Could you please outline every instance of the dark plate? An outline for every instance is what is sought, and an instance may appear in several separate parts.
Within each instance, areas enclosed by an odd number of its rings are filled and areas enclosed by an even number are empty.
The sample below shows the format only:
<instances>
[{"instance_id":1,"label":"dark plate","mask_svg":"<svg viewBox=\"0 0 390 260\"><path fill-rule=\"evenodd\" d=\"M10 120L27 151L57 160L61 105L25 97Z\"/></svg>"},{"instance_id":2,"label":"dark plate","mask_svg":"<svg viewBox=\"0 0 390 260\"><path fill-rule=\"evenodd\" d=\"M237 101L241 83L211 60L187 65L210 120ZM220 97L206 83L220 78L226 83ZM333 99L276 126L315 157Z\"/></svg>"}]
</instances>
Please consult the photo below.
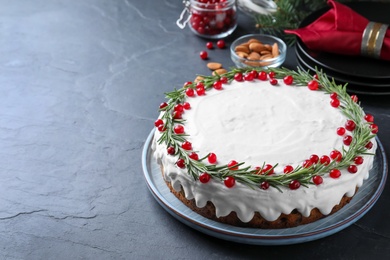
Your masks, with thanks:
<instances>
[{"instance_id":1,"label":"dark plate","mask_svg":"<svg viewBox=\"0 0 390 260\"><path fill-rule=\"evenodd\" d=\"M331 235L344 229L354 223L366 214L374 205L380 196L385 186L388 170L385 152L381 143L377 137L376 139L378 144L373 167L370 171L370 176L352 199L351 202L335 213L327 217L312 223L292 228L280 229L265 229L237 227L217 222L203 217L190 209L172 194L163 179L160 168L153 156L151 145L153 139L154 131L153 129L145 142L142 157L142 163L144 176L148 187L150 191L158 203L171 215L183 223L194 229L214 237L230 241L248 244L263 245L281 245L301 243L319 239Z\"/></svg>"},{"instance_id":2,"label":"dark plate","mask_svg":"<svg viewBox=\"0 0 390 260\"><path fill-rule=\"evenodd\" d=\"M335 72L358 78L367 79L383 80L390 84L390 61L384 61L371 58L352 56L346 56L324 52L309 50L298 37L297 45L305 56L309 58L319 66ZM346 4L352 9L363 16L372 21L390 24L390 3L368 2L355 2ZM326 7L311 14L302 21L300 27L304 27L315 21L319 17L330 9Z\"/></svg>"},{"instance_id":3,"label":"dark plate","mask_svg":"<svg viewBox=\"0 0 390 260\"><path fill-rule=\"evenodd\" d=\"M337 84L341 84L343 85L347 84L347 91L351 94L379 95L390 95L390 87L385 87L383 86L379 87L375 87L368 85L364 84L361 82L356 82L359 84L350 83L354 80L350 80L347 75L341 75L322 67L315 64L310 60L304 57L300 52L298 48L296 48L296 55L298 64L301 69L305 71L309 71L310 73L315 74L316 72L316 68L323 71L329 77L334 79Z\"/></svg>"},{"instance_id":4,"label":"dark plate","mask_svg":"<svg viewBox=\"0 0 390 260\"><path fill-rule=\"evenodd\" d=\"M348 83L349 86L354 87L364 87L366 90L366 92L379 91L390 91L390 81L378 80L373 80L365 78L363 79L347 75L330 70L316 63L303 54L299 47L295 49L298 63L305 65L304 66L312 71L316 71L316 68L321 69L330 77L334 78L337 81L343 84Z\"/></svg>"},{"instance_id":5,"label":"dark plate","mask_svg":"<svg viewBox=\"0 0 390 260\"><path fill-rule=\"evenodd\" d=\"M328 74L332 74L334 78L335 77L348 80L348 82L353 84L358 85L369 87L390 87L390 79L378 78L371 78L359 76L350 75L330 68L325 64L323 64L313 59L314 52L310 50L309 51L305 50L300 44L297 44L295 48L296 48L296 53L299 53L300 58L306 62L304 63L310 64L312 68L319 67L328 71ZM389 64L389 74L390 72L390 62ZM310 56L306 54L309 52ZM361 60L357 63L360 64ZM364 57L359 59L365 59ZM340 60L340 55L338 57Z\"/></svg>"}]
</instances>

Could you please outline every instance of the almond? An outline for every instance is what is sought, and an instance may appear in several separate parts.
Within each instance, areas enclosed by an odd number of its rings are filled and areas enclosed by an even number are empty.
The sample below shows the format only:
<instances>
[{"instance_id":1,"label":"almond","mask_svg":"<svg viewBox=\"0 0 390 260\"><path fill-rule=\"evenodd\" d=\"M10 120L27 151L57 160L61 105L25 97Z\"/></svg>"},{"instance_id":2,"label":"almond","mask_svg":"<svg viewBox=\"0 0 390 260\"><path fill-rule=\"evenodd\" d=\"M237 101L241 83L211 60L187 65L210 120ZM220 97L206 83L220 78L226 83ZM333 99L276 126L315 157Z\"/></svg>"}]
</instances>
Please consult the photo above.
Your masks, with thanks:
<instances>
[{"instance_id":1,"label":"almond","mask_svg":"<svg viewBox=\"0 0 390 260\"><path fill-rule=\"evenodd\" d=\"M261 51L260 54L262 55L271 54L271 52L267 50L263 50L265 51Z\"/></svg>"},{"instance_id":2,"label":"almond","mask_svg":"<svg viewBox=\"0 0 390 260\"><path fill-rule=\"evenodd\" d=\"M260 63L261 62L251 61L245 61L244 63L250 66L255 67L261 66Z\"/></svg>"},{"instance_id":3,"label":"almond","mask_svg":"<svg viewBox=\"0 0 390 260\"><path fill-rule=\"evenodd\" d=\"M270 62L260 62L260 66L265 67L263 66L267 66L271 64Z\"/></svg>"},{"instance_id":4,"label":"almond","mask_svg":"<svg viewBox=\"0 0 390 260\"><path fill-rule=\"evenodd\" d=\"M236 52L237 55L242 58L247 58L248 57L248 53L242 52L238 51L240 52Z\"/></svg>"},{"instance_id":5,"label":"almond","mask_svg":"<svg viewBox=\"0 0 390 260\"><path fill-rule=\"evenodd\" d=\"M261 57L259 53L255 52L251 52L248 56L247 58L250 60L260 60Z\"/></svg>"},{"instance_id":6,"label":"almond","mask_svg":"<svg viewBox=\"0 0 390 260\"><path fill-rule=\"evenodd\" d=\"M196 83L202 80L204 80L204 77L200 76L197 76L194 81Z\"/></svg>"},{"instance_id":7,"label":"almond","mask_svg":"<svg viewBox=\"0 0 390 260\"><path fill-rule=\"evenodd\" d=\"M272 49L272 46L268 44L264 44L266 50L270 51L271 53Z\"/></svg>"},{"instance_id":8,"label":"almond","mask_svg":"<svg viewBox=\"0 0 390 260\"><path fill-rule=\"evenodd\" d=\"M275 42L272 46L272 53L273 57L275 57L279 56L279 50L277 42L276 44Z\"/></svg>"},{"instance_id":9,"label":"almond","mask_svg":"<svg viewBox=\"0 0 390 260\"><path fill-rule=\"evenodd\" d=\"M255 42L260 43L261 43L261 41L257 39L253 38L250 39L250 41L249 39L247 43L250 44Z\"/></svg>"},{"instance_id":10,"label":"almond","mask_svg":"<svg viewBox=\"0 0 390 260\"><path fill-rule=\"evenodd\" d=\"M262 55L261 58L261 60L265 60L273 58L272 54L265 54L267 55Z\"/></svg>"},{"instance_id":11,"label":"almond","mask_svg":"<svg viewBox=\"0 0 390 260\"><path fill-rule=\"evenodd\" d=\"M214 71L213 71L212 75L214 76L218 75L222 75L228 72L226 69L222 68L221 68L219 69L218 69Z\"/></svg>"},{"instance_id":12,"label":"almond","mask_svg":"<svg viewBox=\"0 0 390 260\"><path fill-rule=\"evenodd\" d=\"M209 69L214 71L215 70L222 68L222 64L220 63L214 62L211 62L207 63L207 66Z\"/></svg>"},{"instance_id":13,"label":"almond","mask_svg":"<svg viewBox=\"0 0 390 260\"><path fill-rule=\"evenodd\" d=\"M252 51L260 53L261 51L265 50L265 46L261 43L256 42L252 43L249 45L249 49Z\"/></svg>"},{"instance_id":14,"label":"almond","mask_svg":"<svg viewBox=\"0 0 390 260\"><path fill-rule=\"evenodd\" d=\"M248 47L244 45L239 45L235 47L235 51L237 52L241 52L248 53L250 52Z\"/></svg>"}]
</instances>

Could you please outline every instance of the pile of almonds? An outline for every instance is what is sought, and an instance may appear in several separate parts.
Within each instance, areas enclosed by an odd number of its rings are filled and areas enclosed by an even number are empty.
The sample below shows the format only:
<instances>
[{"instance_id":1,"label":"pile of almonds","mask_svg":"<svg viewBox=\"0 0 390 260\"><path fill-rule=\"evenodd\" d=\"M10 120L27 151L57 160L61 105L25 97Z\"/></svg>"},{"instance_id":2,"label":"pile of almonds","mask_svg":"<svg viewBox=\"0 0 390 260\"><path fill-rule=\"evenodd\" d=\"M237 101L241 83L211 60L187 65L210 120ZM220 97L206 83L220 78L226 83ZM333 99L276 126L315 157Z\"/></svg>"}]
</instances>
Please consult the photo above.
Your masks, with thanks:
<instances>
[{"instance_id":1,"label":"pile of almonds","mask_svg":"<svg viewBox=\"0 0 390 260\"><path fill-rule=\"evenodd\" d=\"M265 60L271 59L276 57L280 54L277 42L272 45L268 44L264 44L260 41L256 39L252 38L246 42L239 45L235 47L235 53L240 57L246 59L246 60L241 61L247 65L256 67L257 66L266 66L270 64Z\"/></svg>"}]
</instances>

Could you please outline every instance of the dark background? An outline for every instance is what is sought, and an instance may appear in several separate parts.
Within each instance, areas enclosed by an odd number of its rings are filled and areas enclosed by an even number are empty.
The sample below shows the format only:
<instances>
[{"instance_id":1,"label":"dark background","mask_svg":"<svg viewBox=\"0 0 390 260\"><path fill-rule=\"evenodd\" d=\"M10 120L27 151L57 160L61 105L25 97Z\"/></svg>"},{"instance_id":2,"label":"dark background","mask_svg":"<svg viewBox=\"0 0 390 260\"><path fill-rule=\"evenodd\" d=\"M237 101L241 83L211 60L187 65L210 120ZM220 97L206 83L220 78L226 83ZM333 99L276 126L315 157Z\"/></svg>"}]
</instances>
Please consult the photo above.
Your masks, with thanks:
<instances>
[{"instance_id":1,"label":"dark background","mask_svg":"<svg viewBox=\"0 0 390 260\"><path fill-rule=\"evenodd\" d=\"M157 116L157 107L164 99L163 93L182 86L185 81L193 80L196 74L210 74L205 62L198 57L207 41L192 34L188 28L180 30L175 23L183 8L181 0L108 1L100 0L66 1L62 0L24 0L2 1L0 11L0 259L238 259L243 258L266 259L272 258L311 259L383 259L390 254L390 199L389 182L375 206L360 220L341 232L319 240L297 245L268 247L246 245L223 241L203 234L184 225L172 217L154 200L144 180L141 163L142 148ZM386 151L390 151L390 104L388 96L358 95L366 112L373 114L380 130L378 135ZM234 34L226 39L228 45L239 36L256 31L254 21L240 12L239 25ZM233 66L227 49L209 51L209 61L223 62L225 69ZM296 68L294 53L291 47L284 67Z\"/></svg>"}]
</instances>

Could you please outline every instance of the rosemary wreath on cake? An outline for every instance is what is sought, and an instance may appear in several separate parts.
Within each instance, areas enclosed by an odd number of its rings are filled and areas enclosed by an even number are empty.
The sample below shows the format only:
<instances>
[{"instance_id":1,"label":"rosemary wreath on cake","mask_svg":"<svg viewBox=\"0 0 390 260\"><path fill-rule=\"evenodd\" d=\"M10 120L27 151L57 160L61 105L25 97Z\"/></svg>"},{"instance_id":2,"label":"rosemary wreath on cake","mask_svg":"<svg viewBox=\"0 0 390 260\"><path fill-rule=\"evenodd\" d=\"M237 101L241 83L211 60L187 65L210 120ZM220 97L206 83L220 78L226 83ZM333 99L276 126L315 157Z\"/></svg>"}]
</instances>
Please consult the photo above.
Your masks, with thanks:
<instances>
[{"instance_id":1,"label":"rosemary wreath on cake","mask_svg":"<svg viewBox=\"0 0 390 260\"><path fill-rule=\"evenodd\" d=\"M247 185L252 188L260 188L266 190L271 186L281 191L280 187L285 187L295 190L301 186L318 185L323 182L323 175L328 174L333 178L338 178L341 174L339 169L346 169L351 173L357 172L357 166L363 163L362 155L373 154L368 152L374 144L369 140L375 137L379 127L374 123L373 115L365 114L360 106L356 95L349 96L346 91L347 84L343 85L336 84L334 80L330 80L322 71L318 71L314 76L307 72L301 70L293 71L283 68L271 68L265 70L261 68L236 68L222 75L208 76L202 76L202 80L195 82L186 82L182 88L166 93L168 101L161 104L159 109L162 113L161 117L155 121L155 125L161 136L157 143L166 145L168 156L177 156L176 166L186 170L192 178L206 184L211 178L223 182L229 188L234 186L236 181ZM284 169L284 174L274 174L274 169L278 164L272 165L263 163L262 167L254 168L250 166L241 167L245 162L230 161L229 163L221 165L215 165L217 159L215 154L210 153L201 158L192 148L192 144L186 140L187 136L184 131L185 120L181 117L186 109L190 109L190 104L185 101L187 96L191 97L195 95L202 96L211 88L221 89L223 85L233 81L251 81L255 79L268 80L270 84L276 85L280 79L287 85L305 86L314 91L322 91L330 96L330 105L340 110L348 119L345 126L337 129L337 134L344 137L341 151L333 150L329 156L325 155L320 158L316 155L312 155L309 159L305 160L302 165L294 168L288 164ZM345 135L346 130L350 131L353 135ZM346 145L350 149L345 149Z\"/></svg>"}]
</instances>

